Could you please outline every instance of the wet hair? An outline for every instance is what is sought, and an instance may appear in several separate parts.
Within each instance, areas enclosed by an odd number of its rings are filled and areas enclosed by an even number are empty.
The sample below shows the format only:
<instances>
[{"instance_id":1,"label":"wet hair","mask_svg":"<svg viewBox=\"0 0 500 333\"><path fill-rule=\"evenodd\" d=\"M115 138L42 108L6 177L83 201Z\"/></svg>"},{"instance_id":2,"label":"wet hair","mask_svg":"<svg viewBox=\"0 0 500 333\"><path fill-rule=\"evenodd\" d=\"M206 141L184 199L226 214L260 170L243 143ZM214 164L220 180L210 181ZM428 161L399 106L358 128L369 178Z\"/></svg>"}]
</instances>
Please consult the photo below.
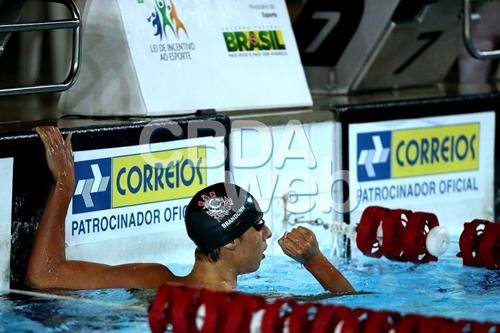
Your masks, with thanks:
<instances>
[{"instance_id":1,"label":"wet hair","mask_svg":"<svg viewBox=\"0 0 500 333\"><path fill-rule=\"evenodd\" d=\"M200 249L196 248L195 253L195 258L198 260L205 261L207 260L213 263L216 263L220 258L220 248L218 248L208 252L201 251Z\"/></svg>"}]
</instances>

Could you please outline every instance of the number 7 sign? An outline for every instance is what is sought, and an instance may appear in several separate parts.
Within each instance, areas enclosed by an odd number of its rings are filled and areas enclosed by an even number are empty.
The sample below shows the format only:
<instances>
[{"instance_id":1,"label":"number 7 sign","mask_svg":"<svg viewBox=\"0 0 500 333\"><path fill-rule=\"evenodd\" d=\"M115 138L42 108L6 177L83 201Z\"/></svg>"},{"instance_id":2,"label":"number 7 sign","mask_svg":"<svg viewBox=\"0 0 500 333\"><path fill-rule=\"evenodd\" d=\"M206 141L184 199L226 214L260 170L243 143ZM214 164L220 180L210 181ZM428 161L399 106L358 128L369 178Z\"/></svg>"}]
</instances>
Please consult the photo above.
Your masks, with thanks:
<instances>
[{"instance_id":1,"label":"number 7 sign","mask_svg":"<svg viewBox=\"0 0 500 333\"><path fill-rule=\"evenodd\" d=\"M310 88L313 93L331 92L336 93L432 84L443 79L456 58L460 45L460 18L461 2L454 0L432 0L421 2L394 0L361 0L339 1L308 0L293 24L294 31Z\"/></svg>"},{"instance_id":2,"label":"number 7 sign","mask_svg":"<svg viewBox=\"0 0 500 333\"><path fill-rule=\"evenodd\" d=\"M325 66L335 66L338 60L358 29L359 24L363 15L364 7L364 0L334 1L328 1L321 0L317 1L308 1L294 23L293 26L302 59L304 65Z\"/></svg>"}]
</instances>

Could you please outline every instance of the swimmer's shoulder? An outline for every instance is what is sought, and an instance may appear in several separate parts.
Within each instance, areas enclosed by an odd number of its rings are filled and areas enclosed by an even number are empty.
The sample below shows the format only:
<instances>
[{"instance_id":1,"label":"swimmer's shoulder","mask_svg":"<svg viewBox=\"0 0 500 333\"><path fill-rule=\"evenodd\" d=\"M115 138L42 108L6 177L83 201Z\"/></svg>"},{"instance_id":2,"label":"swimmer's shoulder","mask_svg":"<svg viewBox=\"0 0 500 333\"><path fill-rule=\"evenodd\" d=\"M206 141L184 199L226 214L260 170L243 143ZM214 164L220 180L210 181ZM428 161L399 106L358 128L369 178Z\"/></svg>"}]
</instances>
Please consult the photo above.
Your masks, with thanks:
<instances>
[{"instance_id":1,"label":"swimmer's shoulder","mask_svg":"<svg viewBox=\"0 0 500 333\"><path fill-rule=\"evenodd\" d=\"M131 288L156 288L167 282L172 282L177 278L167 266L161 264L155 263L137 263L135 264L129 264L123 265L127 272L127 279Z\"/></svg>"}]
</instances>

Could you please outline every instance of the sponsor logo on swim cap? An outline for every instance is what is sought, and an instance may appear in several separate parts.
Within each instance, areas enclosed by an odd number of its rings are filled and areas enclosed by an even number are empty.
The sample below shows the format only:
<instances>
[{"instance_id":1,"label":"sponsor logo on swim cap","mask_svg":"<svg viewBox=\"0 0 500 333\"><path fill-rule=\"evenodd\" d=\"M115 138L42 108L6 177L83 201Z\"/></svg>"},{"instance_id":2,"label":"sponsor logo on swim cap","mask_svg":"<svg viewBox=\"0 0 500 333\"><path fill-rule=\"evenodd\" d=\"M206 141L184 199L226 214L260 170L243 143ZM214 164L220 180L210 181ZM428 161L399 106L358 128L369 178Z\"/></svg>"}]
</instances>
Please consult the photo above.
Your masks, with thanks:
<instances>
[{"instance_id":1,"label":"sponsor logo on swim cap","mask_svg":"<svg viewBox=\"0 0 500 333\"><path fill-rule=\"evenodd\" d=\"M245 208L243 205L235 214L226 221L220 225L225 229L226 228L238 219L245 209Z\"/></svg>"},{"instance_id":2,"label":"sponsor logo on swim cap","mask_svg":"<svg viewBox=\"0 0 500 333\"><path fill-rule=\"evenodd\" d=\"M218 197L215 192L209 192L209 196L205 195L201 195L203 201L199 201L198 205L203 207L207 210L206 213L211 217L219 220L228 215L233 205L233 202L231 198L223 197Z\"/></svg>"}]
</instances>

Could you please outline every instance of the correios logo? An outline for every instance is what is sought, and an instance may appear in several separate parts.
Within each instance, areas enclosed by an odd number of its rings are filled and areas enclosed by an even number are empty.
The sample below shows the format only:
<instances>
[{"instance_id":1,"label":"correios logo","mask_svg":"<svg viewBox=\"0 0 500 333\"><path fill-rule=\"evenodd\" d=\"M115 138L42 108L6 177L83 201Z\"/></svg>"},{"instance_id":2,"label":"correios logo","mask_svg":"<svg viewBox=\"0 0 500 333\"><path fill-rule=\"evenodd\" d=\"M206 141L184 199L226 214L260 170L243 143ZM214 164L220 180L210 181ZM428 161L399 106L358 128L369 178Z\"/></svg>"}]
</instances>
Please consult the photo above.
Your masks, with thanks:
<instances>
[{"instance_id":1,"label":"correios logo","mask_svg":"<svg viewBox=\"0 0 500 333\"><path fill-rule=\"evenodd\" d=\"M177 39L182 31L188 38L188 33L186 28L178 13L176 6L172 0L154 0L154 10L151 14L147 19L148 22L151 23L155 30L154 35L159 37L162 42L163 38L168 39L168 34L173 34Z\"/></svg>"},{"instance_id":2,"label":"correios logo","mask_svg":"<svg viewBox=\"0 0 500 333\"><path fill-rule=\"evenodd\" d=\"M389 131L362 133L357 134L357 169L358 181L368 181L458 172L475 170L479 170L479 157L480 123L465 123L460 124L431 127L412 128Z\"/></svg>"},{"instance_id":3,"label":"correios logo","mask_svg":"<svg viewBox=\"0 0 500 333\"><path fill-rule=\"evenodd\" d=\"M76 186L73 198L72 213L79 214L152 203L189 198L207 185L207 171L206 166L207 150L205 146L190 147L159 151L146 154L136 154L75 162L75 174Z\"/></svg>"},{"instance_id":4,"label":"correios logo","mask_svg":"<svg viewBox=\"0 0 500 333\"><path fill-rule=\"evenodd\" d=\"M83 161L75 163L76 186L73 198L72 213L76 214L95 211L99 210L103 210L111 208L111 166L111 158L105 158L103 159L99 159Z\"/></svg>"},{"instance_id":5,"label":"correios logo","mask_svg":"<svg viewBox=\"0 0 500 333\"><path fill-rule=\"evenodd\" d=\"M384 131L382 132L375 132L358 134L357 168L358 180L363 181L383 179L387 179L391 177L390 153L391 151L391 131Z\"/></svg>"}]
</instances>

